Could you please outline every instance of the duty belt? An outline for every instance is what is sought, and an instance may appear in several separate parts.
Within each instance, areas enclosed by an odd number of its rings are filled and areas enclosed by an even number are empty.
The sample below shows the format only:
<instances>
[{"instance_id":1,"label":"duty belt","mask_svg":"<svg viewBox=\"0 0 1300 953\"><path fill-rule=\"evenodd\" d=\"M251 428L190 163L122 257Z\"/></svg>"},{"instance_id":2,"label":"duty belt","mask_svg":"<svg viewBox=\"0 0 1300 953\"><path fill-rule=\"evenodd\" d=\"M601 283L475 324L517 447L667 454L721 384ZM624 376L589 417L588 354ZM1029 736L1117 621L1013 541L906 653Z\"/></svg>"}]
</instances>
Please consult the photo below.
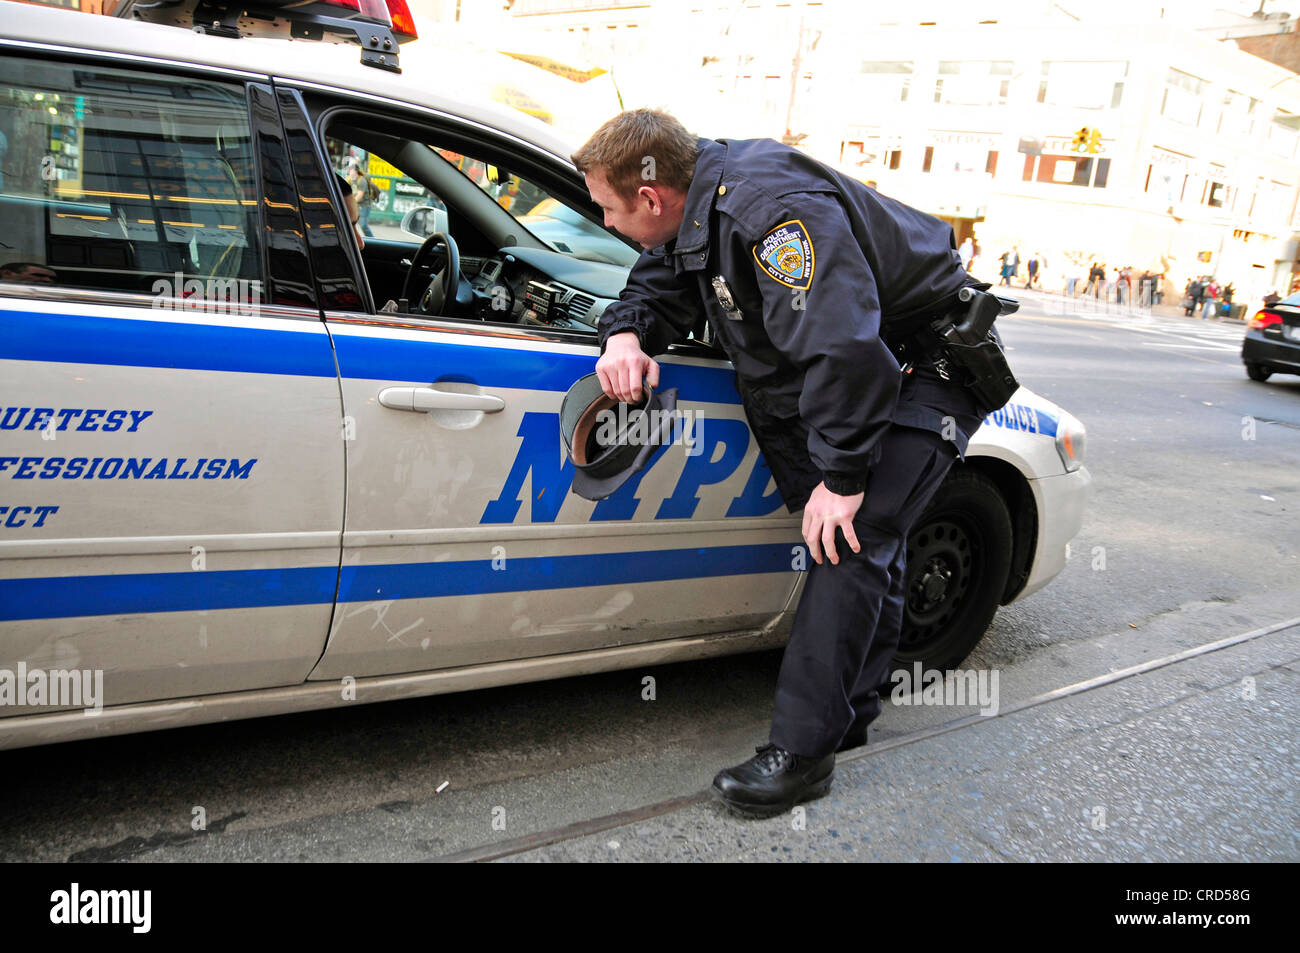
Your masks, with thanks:
<instances>
[{"instance_id":1,"label":"duty belt","mask_svg":"<svg viewBox=\"0 0 1300 953\"><path fill-rule=\"evenodd\" d=\"M934 363L938 366L944 357L944 340L934 328L938 325L950 324L957 319L959 309L964 310L966 305L958 299L958 292L954 292L937 301L932 302L926 307L901 314L883 316L880 336L905 372L909 367ZM973 286L981 290L988 288L987 283Z\"/></svg>"},{"instance_id":2,"label":"duty belt","mask_svg":"<svg viewBox=\"0 0 1300 953\"><path fill-rule=\"evenodd\" d=\"M886 342L900 366L925 364L940 358L942 354L942 340L927 326L909 335L895 340L886 338Z\"/></svg>"},{"instance_id":3,"label":"duty belt","mask_svg":"<svg viewBox=\"0 0 1300 953\"><path fill-rule=\"evenodd\" d=\"M978 403L986 413L1004 406L1019 386L1011 370L992 326L997 315L1011 313L1018 309L1018 302L1000 297L976 287L969 286L958 290L956 309L943 309L927 319L920 317L893 321L891 337L888 324L882 334L904 373L909 373L914 365L932 362L942 379L956 381L973 391Z\"/></svg>"},{"instance_id":4,"label":"duty belt","mask_svg":"<svg viewBox=\"0 0 1300 953\"><path fill-rule=\"evenodd\" d=\"M910 333L890 335L887 328L882 337L904 373L909 373L912 367L932 364L937 368L944 379L948 379L947 364L943 341L931 327L928 320L918 327L914 326Z\"/></svg>"}]
</instances>

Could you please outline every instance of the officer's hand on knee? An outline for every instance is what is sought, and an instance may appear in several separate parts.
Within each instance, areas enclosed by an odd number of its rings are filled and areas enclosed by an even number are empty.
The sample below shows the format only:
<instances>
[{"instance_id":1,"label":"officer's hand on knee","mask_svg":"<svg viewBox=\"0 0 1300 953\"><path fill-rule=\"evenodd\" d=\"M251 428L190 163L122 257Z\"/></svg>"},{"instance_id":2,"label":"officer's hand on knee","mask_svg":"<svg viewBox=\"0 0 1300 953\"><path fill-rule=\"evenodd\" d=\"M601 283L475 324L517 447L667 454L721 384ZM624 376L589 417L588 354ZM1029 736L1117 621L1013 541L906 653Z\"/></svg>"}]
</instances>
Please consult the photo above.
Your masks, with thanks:
<instances>
[{"instance_id":1,"label":"officer's hand on knee","mask_svg":"<svg viewBox=\"0 0 1300 953\"><path fill-rule=\"evenodd\" d=\"M815 562L822 564L822 547L833 565L838 565L839 557L835 545L835 534L837 529L843 532L845 538L854 553L862 551L851 521L864 500L864 494L860 493L850 496L841 496L829 491L823 482L815 488L803 510L803 537Z\"/></svg>"},{"instance_id":2,"label":"officer's hand on knee","mask_svg":"<svg viewBox=\"0 0 1300 953\"><path fill-rule=\"evenodd\" d=\"M652 387L657 387L659 382L659 364L642 351L638 336L633 332L623 332L611 336L606 343L604 353L596 364L596 372L606 395L621 401L634 403L640 400L642 395L641 383L643 379Z\"/></svg>"}]
</instances>

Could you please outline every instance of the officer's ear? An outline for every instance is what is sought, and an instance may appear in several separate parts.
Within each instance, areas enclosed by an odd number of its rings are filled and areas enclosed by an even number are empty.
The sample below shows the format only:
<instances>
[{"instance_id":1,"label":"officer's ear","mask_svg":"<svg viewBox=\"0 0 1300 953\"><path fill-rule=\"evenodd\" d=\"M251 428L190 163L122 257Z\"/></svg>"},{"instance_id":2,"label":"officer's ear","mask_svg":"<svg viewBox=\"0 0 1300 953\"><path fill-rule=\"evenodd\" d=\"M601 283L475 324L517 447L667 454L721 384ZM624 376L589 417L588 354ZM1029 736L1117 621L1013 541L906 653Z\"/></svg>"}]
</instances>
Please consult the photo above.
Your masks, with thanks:
<instances>
[{"instance_id":1,"label":"officer's ear","mask_svg":"<svg viewBox=\"0 0 1300 953\"><path fill-rule=\"evenodd\" d=\"M661 215L664 209L664 203L657 188L648 185L644 185L638 188L636 195L637 203L645 202L652 214Z\"/></svg>"}]
</instances>

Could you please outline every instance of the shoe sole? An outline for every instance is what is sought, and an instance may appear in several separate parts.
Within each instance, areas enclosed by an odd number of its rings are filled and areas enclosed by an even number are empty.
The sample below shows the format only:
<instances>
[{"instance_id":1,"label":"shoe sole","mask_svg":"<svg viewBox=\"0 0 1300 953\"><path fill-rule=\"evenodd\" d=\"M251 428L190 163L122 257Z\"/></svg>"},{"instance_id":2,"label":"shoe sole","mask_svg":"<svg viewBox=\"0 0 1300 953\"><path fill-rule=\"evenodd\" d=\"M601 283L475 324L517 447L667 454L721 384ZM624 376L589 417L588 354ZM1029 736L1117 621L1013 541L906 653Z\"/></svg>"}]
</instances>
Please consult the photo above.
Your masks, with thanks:
<instances>
[{"instance_id":1,"label":"shoe sole","mask_svg":"<svg viewBox=\"0 0 1300 953\"><path fill-rule=\"evenodd\" d=\"M713 798L726 806L732 812L747 818L761 819L773 817L793 809L796 805L824 797L829 791L833 778L832 774L808 787L800 796L793 800L776 804L755 804L728 799L717 787L711 787L710 792Z\"/></svg>"}]
</instances>

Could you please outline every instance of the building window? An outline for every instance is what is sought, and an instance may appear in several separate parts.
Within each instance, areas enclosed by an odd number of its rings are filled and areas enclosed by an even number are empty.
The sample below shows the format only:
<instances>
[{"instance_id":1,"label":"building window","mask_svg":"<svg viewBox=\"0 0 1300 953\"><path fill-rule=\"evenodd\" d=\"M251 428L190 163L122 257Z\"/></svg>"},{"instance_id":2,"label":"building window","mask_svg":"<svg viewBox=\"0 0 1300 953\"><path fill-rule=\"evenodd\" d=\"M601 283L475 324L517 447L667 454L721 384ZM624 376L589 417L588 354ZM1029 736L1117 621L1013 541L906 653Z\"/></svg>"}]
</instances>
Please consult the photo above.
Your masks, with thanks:
<instances>
[{"instance_id":1,"label":"building window","mask_svg":"<svg viewBox=\"0 0 1300 953\"><path fill-rule=\"evenodd\" d=\"M988 150L985 171L988 175L995 175L997 166L998 154L997 150Z\"/></svg>"},{"instance_id":2,"label":"building window","mask_svg":"<svg viewBox=\"0 0 1300 953\"><path fill-rule=\"evenodd\" d=\"M938 130L931 133L931 144L927 147L927 154L924 171L931 171L940 175L973 176L987 176L996 166L996 152L991 148L996 142L996 137L991 134L961 130L946 131Z\"/></svg>"},{"instance_id":3,"label":"building window","mask_svg":"<svg viewBox=\"0 0 1300 953\"><path fill-rule=\"evenodd\" d=\"M1064 156L1043 155L1039 157L1036 178L1038 182L1062 184L1073 184L1077 167L1082 162L1086 162L1090 160Z\"/></svg>"},{"instance_id":4,"label":"building window","mask_svg":"<svg viewBox=\"0 0 1300 953\"><path fill-rule=\"evenodd\" d=\"M1300 136L1300 116L1283 109L1276 109L1269 130L1269 149L1276 155L1286 158L1290 158L1295 154L1297 141Z\"/></svg>"},{"instance_id":5,"label":"building window","mask_svg":"<svg viewBox=\"0 0 1300 953\"><path fill-rule=\"evenodd\" d=\"M922 168L922 172L927 173L931 172L934 150L934 146L927 146L925 149Z\"/></svg>"},{"instance_id":6,"label":"building window","mask_svg":"<svg viewBox=\"0 0 1300 953\"><path fill-rule=\"evenodd\" d=\"M841 162L849 166L863 167L872 166L877 168L896 170L901 167L901 140L896 136L885 137L879 134L879 127L849 127L846 131L846 138L842 141Z\"/></svg>"},{"instance_id":7,"label":"building window","mask_svg":"<svg viewBox=\"0 0 1300 953\"><path fill-rule=\"evenodd\" d=\"M1203 95L1207 85L1206 81L1184 72L1171 68L1167 74L1166 82L1161 104L1161 115L1174 122L1192 126L1199 126L1203 104Z\"/></svg>"},{"instance_id":8,"label":"building window","mask_svg":"<svg viewBox=\"0 0 1300 953\"><path fill-rule=\"evenodd\" d=\"M1225 167L1211 163L1208 175L1204 183L1201 199L1201 203L1213 208L1224 208L1229 202L1229 186L1227 185Z\"/></svg>"},{"instance_id":9,"label":"building window","mask_svg":"<svg viewBox=\"0 0 1300 953\"><path fill-rule=\"evenodd\" d=\"M1271 180L1267 203L1262 213L1265 221L1280 225L1288 221L1293 192L1295 187L1294 183L1285 183Z\"/></svg>"},{"instance_id":10,"label":"building window","mask_svg":"<svg viewBox=\"0 0 1300 953\"><path fill-rule=\"evenodd\" d=\"M1046 105L1090 109L1118 108L1121 104L1128 67L1127 61L1084 62L1080 61L1044 61L1042 65L1037 101Z\"/></svg>"},{"instance_id":11,"label":"building window","mask_svg":"<svg viewBox=\"0 0 1300 953\"><path fill-rule=\"evenodd\" d=\"M864 98L885 102L907 102L911 80L915 64L911 61L863 61L859 71L859 88Z\"/></svg>"},{"instance_id":12,"label":"building window","mask_svg":"<svg viewBox=\"0 0 1300 953\"><path fill-rule=\"evenodd\" d=\"M1256 111L1260 101L1254 98L1232 90L1226 90L1224 96L1216 130L1219 134L1249 136L1254 132Z\"/></svg>"},{"instance_id":13,"label":"building window","mask_svg":"<svg viewBox=\"0 0 1300 953\"><path fill-rule=\"evenodd\" d=\"M958 105L1001 105L1007 102L1010 80L1013 70L1013 61L939 61L934 97L934 103Z\"/></svg>"},{"instance_id":14,"label":"building window","mask_svg":"<svg viewBox=\"0 0 1300 953\"><path fill-rule=\"evenodd\" d=\"M1150 154L1150 163L1144 191L1153 195L1158 203L1165 206L1172 206L1176 201L1180 201L1179 192L1183 188L1188 169L1193 159L1189 156L1162 148L1153 148Z\"/></svg>"},{"instance_id":15,"label":"building window","mask_svg":"<svg viewBox=\"0 0 1300 953\"><path fill-rule=\"evenodd\" d=\"M1051 184L1103 188L1107 186L1110 158L1102 158L1056 155L1026 155L1022 178L1026 182L1034 181Z\"/></svg>"},{"instance_id":16,"label":"building window","mask_svg":"<svg viewBox=\"0 0 1300 953\"><path fill-rule=\"evenodd\" d=\"M1061 184L1073 184L1076 170L1080 161L1087 161L1066 157L1059 157L1045 156L1040 158L1037 180L1041 182L1051 182Z\"/></svg>"}]
</instances>

